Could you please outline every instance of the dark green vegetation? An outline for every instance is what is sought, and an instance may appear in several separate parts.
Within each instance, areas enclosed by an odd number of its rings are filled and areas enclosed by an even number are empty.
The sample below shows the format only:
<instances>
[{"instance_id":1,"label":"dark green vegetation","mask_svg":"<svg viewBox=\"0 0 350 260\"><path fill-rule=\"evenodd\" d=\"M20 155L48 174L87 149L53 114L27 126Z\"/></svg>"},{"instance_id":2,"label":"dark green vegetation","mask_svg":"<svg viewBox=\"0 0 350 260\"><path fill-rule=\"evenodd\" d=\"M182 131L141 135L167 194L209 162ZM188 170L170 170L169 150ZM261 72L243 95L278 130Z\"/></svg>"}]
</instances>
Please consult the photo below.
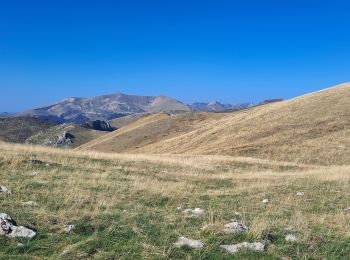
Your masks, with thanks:
<instances>
[{"instance_id":1,"label":"dark green vegetation","mask_svg":"<svg viewBox=\"0 0 350 260\"><path fill-rule=\"evenodd\" d=\"M23 143L27 140L26 139L46 129L58 125L55 123L50 121L29 117L10 117L6 118L0 118L0 140L8 142Z\"/></svg>"}]
</instances>

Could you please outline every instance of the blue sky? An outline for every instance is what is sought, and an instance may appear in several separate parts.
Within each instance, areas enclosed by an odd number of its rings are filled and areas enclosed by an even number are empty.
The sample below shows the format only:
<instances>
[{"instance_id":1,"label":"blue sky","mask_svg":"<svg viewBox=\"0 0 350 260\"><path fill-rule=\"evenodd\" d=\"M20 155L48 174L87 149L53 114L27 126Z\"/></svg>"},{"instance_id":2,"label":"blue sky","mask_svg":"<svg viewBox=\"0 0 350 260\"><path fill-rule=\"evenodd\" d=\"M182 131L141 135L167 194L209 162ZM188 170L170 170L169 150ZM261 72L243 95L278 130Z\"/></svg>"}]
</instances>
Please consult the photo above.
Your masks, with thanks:
<instances>
[{"instance_id":1,"label":"blue sky","mask_svg":"<svg viewBox=\"0 0 350 260\"><path fill-rule=\"evenodd\" d=\"M185 102L218 100L224 102L254 102L269 98L289 98L344 82L350 81L350 34L349 1L298 1L237 1L173 0L73 1L67 0L35 1L0 0L0 111L16 111L47 104L71 96L82 96L86 97L117 92L145 95L168 95Z\"/></svg>"}]
</instances>

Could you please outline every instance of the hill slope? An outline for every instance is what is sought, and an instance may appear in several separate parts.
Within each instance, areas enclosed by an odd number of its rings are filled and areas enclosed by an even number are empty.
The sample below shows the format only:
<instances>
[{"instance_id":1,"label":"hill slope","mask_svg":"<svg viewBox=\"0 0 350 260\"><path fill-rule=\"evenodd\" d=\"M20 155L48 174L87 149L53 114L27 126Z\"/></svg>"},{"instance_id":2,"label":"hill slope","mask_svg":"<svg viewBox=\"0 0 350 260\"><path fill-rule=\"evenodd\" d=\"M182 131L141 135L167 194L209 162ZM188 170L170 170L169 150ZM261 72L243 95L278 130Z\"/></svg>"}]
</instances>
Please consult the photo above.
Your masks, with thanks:
<instances>
[{"instance_id":1,"label":"hill slope","mask_svg":"<svg viewBox=\"0 0 350 260\"><path fill-rule=\"evenodd\" d=\"M46 120L42 120L34 118L28 117L8 117L6 118L0 118L0 140L8 142L23 143L25 142L27 138L39 132L56 125L57 124Z\"/></svg>"},{"instance_id":2,"label":"hill slope","mask_svg":"<svg viewBox=\"0 0 350 260\"><path fill-rule=\"evenodd\" d=\"M108 132L94 130L89 128L86 128L80 125L73 123L66 123L59 125L55 126L40 132L32 136L27 139L26 143L40 145L59 147L74 148L82 145L88 142L106 134ZM70 137L68 142L59 141L59 139L67 132Z\"/></svg>"},{"instance_id":3,"label":"hill slope","mask_svg":"<svg viewBox=\"0 0 350 260\"><path fill-rule=\"evenodd\" d=\"M199 124L195 124L178 135L153 141L154 137L147 137L142 143L124 150L117 141L108 140L88 146L87 148L102 151L113 151L113 147L118 146L118 152L162 153L214 154L256 157L288 161L298 161L306 163L339 164L350 164L350 84L343 84L338 86L285 101L268 104L237 112L222 114L216 117L209 116ZM131 131L129 138L134 138ZM176 120L175 116L168 120ZM148 138L150 142L146 143Z\"/></svg>"},{"instance_id":4,"label":"hill slope","mask_svg":"<svg viewBox=\"0 0 350 260\"><path fill-rule=\"evenodd\" d=\"M98 120L108 120L131 114L148 112L152 113L159 112L188 111L191 109L188 106L178 101L168 97L162 96L140 96L117 93L118 94L107 95L90 98L69 98L52 105L23 112L21 115L27 115L35 117L49 119L58 122L68 122L83 123L87 121Z\"/></svg>"}]
</instances>

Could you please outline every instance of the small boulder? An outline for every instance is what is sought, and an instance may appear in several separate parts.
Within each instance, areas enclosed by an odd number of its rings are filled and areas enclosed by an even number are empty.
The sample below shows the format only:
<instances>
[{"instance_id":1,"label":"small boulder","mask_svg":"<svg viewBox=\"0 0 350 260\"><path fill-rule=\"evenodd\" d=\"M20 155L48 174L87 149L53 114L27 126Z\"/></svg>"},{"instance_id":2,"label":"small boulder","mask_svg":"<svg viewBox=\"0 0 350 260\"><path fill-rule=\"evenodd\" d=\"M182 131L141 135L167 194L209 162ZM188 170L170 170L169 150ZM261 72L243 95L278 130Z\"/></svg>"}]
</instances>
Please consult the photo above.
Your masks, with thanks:
<instances>
[{"instance_id":1,"label":"small boulder","mask_svg":"<svg viewBox=\"0 0 350 260\"><path fill-rule=\"evenodd\" d=\"M221 245L220 247L227 251L229 253L234 254L238 252L239 250L243 249L247 249L259 252L263 252L265 249L265 244L264 244L260 242L256 242L250 243L248 242L244 242L242 243L231 245Z\"/></svg>"},{"instance_id":2,"label":"small boulder","mask_svg":"<svg viewBox=\"0 0 350 260\"><path fill-rule=\"evenodd\" d=\"M37 233L32 230L22 226L17 226L15 220L13 220L10 216L5 213L0 213L0 235L5 235L5 236L13 238L17 237L28 238L33 238L36 234Z\"/></svg>"},{"instance_id":3,"label":"small boulder","mask_svg":"<svg viewBox=\"0 0 350 260\"><path fill-rule=\"evenodd\" d=\"M297 238L295 234L289 234L285 236L285 240L288 242L296 242L297 240Z\"/></svg>"},{"instance_id":4,"label":"small boulder","mask_svg":"<svg viewBox=\"0 0 350 260\"><path fill-rule=\"evenodd\" d=\"M304 196L306 194L303 192L297 192L296 195L299 196Z\"/></svg>"},{"instance_id":5,"label":"small boulder","mask_svg":"<svg viewBox=\"0 0 350 260\"><path fill-rule=\"evenodd\" d=\"M39 172L33 172L29 175L32 177L38 176L39 174Z\"/></svg>"},{"instance_id":6,"label":"small boulder","mask_svg":"<svg viewBox=\"0 0 350 260\"><path fill-rule=\"evenodd\" d=\"M0 193L8 194L11 195L12 194L11 190L8 189L4 186L0 186Z\"/></svg>"},{"instance_id":7,"label":"small boulder","mask_svg":"<svg viewBox=\"0 0 350 260\"><path fill-rule=\"evenodd\" d=\"M204 243L199 240L194 240L186 238L182 236L180 237L179 237L177 242L173 244L175 245L174 246L179 248L187 246L188 247L194 249L199 249L203 247L204 245Z\"/></svg>"},{"instance_id":8,"label":"small boulder","mask_svg":"<svg viewBox=\"0 0 350 260\"><path fill-rule=\"evenodd\" d=\"M239 221L231 220L233 221L225 225L223 231L227 234L238 234L243 233L249 230L247 226L243 224L238 222Z\"/></svg>"},{"instance_id":9,"label":"small boulder","mask_svg":"<svg viewBox=\"0 0 350 260\"><path fill-rule=\"evenodd\" d=\"M204 215L204 210L200 208L197 208L193 209L186 209L182 212L184 213L188 216L190 217L197 218L201 216L203 213Z\"/></svg>"},{"instance_id":10,"label":"small boulder","mask_svg":"<svg viewBox=\"0 0 350 260\"><path fill-rule=\"evenodd\" d=\"M27 202L22 202L22 206L38 206L38 204L34 201L25 201Z\"/></svg>"},{"instance_id":11,"label":"small boulder","mask_svg":"<svg viewBox=\"0 0 350 260\"><path fill-rule=\"evenodd\" d=\"M68 224L64 225L64 230L66 233L70 233L75 227L75 226L71 224Z\"/></svg>"},{"instance_id":12,"label":"small boulder","mask_svg":"<svg viewBox=\"0 0 350 260\"><path fill-rule=\"evenodd\" d=\"M263 199L263 201L261 201L265 204L269 203L269 199Z\"/></svg>"}]
</instances>

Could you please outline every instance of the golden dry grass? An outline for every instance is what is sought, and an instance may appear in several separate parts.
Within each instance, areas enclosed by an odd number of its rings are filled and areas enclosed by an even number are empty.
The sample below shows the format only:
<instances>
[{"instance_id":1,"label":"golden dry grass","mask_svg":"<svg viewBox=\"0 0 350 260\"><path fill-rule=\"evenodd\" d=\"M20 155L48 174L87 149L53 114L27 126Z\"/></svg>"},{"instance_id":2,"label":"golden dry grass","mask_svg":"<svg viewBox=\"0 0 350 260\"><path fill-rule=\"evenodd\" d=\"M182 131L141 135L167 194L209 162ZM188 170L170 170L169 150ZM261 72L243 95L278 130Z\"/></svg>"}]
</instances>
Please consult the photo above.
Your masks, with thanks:
<instances>
[{"instance_id":1,"label":"golden dry grass","mask_svg":"<svg viewBox=\"0 0 350 260\"><path fill-rule=\"evenodd\" d=\"M17 241L0 238L0 256L18 258L87 259L91 258L110 259L130 258L161 259L171 258L192 259L228 259L233 257L220 250L219 245L244 241L261 241L267 232L276 236L276 240L262 253L243 251L238 254L238 258L278 259L283 256L306 259L335 258L345 258L350 255L350 215L344 210L350 206L350 166L320 166L242 157L185 155L109 154L91 151L68 151L35 146L13 145L0 143L0 169L1 185L6 186L14 191L14 196L0 196L0 210L13 216L19 224L26 224L37 229L38 235L33 241L24 241L25 248L16 248ZM239 236L222 234L223 225L235 217L234 211L242 212L243 216L240 220L250 227L249 233ZM206 246L201 250L175 249L173 244L180 235L204 241ZM187 219L176 206L205 208L205 215L198 219ZM284 242L285 228L295 226L299 240L296 244ZM72 234L63 233L63 224L72 223L77 226ZM40 206L31 208L21 206L21 201L35 200ZM41 160L43 164L31 164L32 159ZM298 191L306 192L304 197L295 196ZM270 203L266 205L261 202L265 198L270 198ZM33 177L29 175L34 171L38 171L40 175Z\"/></svg>"},{"instance_id":2,"label":"golden dry grass","mask_svg":"<svg viewBox=\"0 0 350 260\"><path fill-rule=\"evenodd\" d=\"M332 165L333 164L350 164L350 109L350 84L343 84L338 86L282 102L274 103L238 112L221 114L202 113L203 117L199 121L194 114L185 114L155 121L150 124L143 124L138 127L136 121L131 129L123 128L118 131L108 139L100 138L81 148L108 152L112 151L133 153L160 154L205 154L228 155L261 158L284 161L293 161L298 163ZM173 131L169 134L169 125ZM182 129L177 131L177 127Z\"/></svg>"}]
</instances>

